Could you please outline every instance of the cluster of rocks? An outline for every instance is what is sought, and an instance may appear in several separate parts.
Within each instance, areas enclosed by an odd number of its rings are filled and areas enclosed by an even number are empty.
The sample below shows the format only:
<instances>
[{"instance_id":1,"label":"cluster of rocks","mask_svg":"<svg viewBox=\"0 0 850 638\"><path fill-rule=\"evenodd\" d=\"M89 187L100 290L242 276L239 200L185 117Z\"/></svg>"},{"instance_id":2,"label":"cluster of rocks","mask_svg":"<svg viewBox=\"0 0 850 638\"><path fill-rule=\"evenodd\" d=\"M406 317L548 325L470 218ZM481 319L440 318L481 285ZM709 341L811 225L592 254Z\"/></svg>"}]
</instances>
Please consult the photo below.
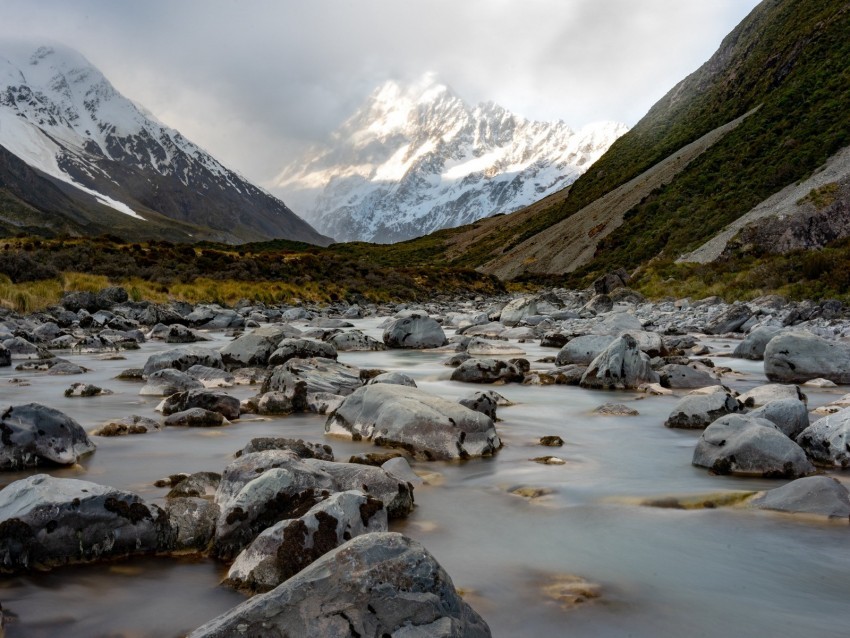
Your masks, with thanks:
<instances>
[{"instance_id":1,"label":"cluster of rocks","mask_svg":"<svg viewBox=\"0 0 850 638\"><path fill-rule=\"evenodd\" d=\"M155 338L177 346L151 356L140 370L127 370L121 378L139 380L141 395L161 396L162 421L136 416L111 421L92 433L105 436L154 432L165 426L224 426L246 414L281 415L307 411L327 416L324 433L401 451L404 456L369 454L345 464L335 461L329 446L275 438L253 440L223 471L171 476L165 506L145 502L139 495L82 481L37 475L12 483L0 492L0 569L10 572L147 553L195 552L231 563L226 584L258 595L190 635L490 635L485 622L458 597L448 576L422 546L388 530L388 520L407 516L413 506L415 475L405 459L458 460L494 455L502 445L495 424L504 398L492 391L476 391L456 402L425 392L405 373L360 369L337 360L340 352L409 348L445 353L452 380L475 384L569 384L597 390L641 390L654 394L685 392L665 423L670 428L703 429L692 462L719 474L799 479L751 499L754 507L847 516L847 490L829 478L808 476L821 469L850 466L850 399L813 423L798 382L850 383L850 325L840 302L790 304L773 296L729 305L716 298L650 303L626 287L628 276L619 271L599 279L589 291L555 290L533 296L385 306L275 307L245 302L228 309L214 304L132 302L120 287L95 293L68 293L60 306L25 318L7 312L0 324L0 364L53 374L85 374L85 369L55 356L57 350L108 355ZM80 425L59 411L35 404L11 406L0 417L0 470L72 464L96 448ZM728 372L707 359L712 335L742 339L732 356L764 361L765 374L773 383L739 396L723 383ZM370 315L385 316L380 341L356 330L348 320ZM229 331L235 338L220 350L205 346L207 329ZM553 350L543 362L527 360L522 344L533 341ZM237 384L258 385L257 395L241 402L226 391ZM68 389L69 396L96 396L105 390L81 382ZM605 404L600 415L635 414L621 404ZM534 460L549 465L565 463L549 455ZM540 440L544 446L563 445L555 435Z\"/></svg>"}]
</instances>

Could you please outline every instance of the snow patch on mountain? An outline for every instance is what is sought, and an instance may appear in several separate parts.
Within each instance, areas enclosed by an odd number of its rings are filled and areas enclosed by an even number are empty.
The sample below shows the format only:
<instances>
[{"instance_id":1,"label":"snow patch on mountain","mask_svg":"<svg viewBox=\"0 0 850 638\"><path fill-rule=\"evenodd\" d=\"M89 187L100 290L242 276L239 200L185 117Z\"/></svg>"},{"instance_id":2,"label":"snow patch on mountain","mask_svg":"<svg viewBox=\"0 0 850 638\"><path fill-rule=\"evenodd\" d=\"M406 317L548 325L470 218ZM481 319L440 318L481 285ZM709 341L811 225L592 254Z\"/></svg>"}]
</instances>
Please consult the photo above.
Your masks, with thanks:
<instances>
[{"instance_id":1,"label":"snow patch on mountain","mask_svg":"<svg viewBox=\"0 0 850 638\"><path fill-rule=\"evenodd\" d=\"M283 170L270 187L284 195L315 227L339 241L360 240L383 242L398 241L471 222L490 215L515 211L569 185L608 149L628 128L614 121L591 124L575 132L563 122L540 122L527 120L491 102L470 107L432 74L428 74L408 87L392 81L385 83L332 135L328 145L315 148Z\"/></svg>"}]
</instances>

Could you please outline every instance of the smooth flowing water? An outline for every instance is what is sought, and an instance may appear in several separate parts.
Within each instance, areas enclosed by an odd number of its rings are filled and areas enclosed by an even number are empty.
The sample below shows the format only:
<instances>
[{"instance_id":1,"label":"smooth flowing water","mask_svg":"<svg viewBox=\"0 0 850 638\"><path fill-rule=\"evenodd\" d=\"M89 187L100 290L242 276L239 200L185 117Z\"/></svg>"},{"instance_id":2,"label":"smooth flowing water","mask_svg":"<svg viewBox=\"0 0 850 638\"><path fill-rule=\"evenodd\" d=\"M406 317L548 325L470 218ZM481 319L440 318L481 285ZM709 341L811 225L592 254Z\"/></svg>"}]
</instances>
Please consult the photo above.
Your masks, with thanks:
<instances>
[{"instance_id":1,"label":"smooth flowing water","mask_svg":"<svg viewBox=\"0 0 850 638\"><path fill-rule=\"evenodd\" d=\"M677 399L626 392L599 392L564 386L535 387L512 384L494 388L516 404L499 409L498 429L505 447L493 458L457 463L412 463L416 471L430 473L427 485L415 488L416 508L410 517L390 526L422 542L440 560L468 601L487 620L495 636L740 636L807 637L847 636L850 625L850 530L847 522L813 521L775 513L737 509L687 511L639 506L646 497L768 489L783 482L713 476L689 463L699 432L670 430L661 426ZM227 567L210 559L143 558L1 579L0 602L12 617L7 636L100 636L165 637L181 635L244 600L243 596L218 585ZM148 435L95 439L99 449L74 468L49 471L56 476L80 478L133 491L160 503L167 490L153 487L154 480L178 472L219 471L254 436L287 436L331 443L338 461L375 447L323 435L324 416L297 415L283 418L245 419L219 429L171 428ZM0 403L40 402L66 412L90 430L108 419L134 414L153 416L158 399L138 396L139 384L113 379L124 368L141 367L149 354L171 346L150 342L120 361L107 361L88 354L67 357L93 370L81 377L53 377L4 369L0 374ZM340 354L340 360L357 366L401 371L413 376L422 389L447 398L459 398L481 388L448 380L452 370L442 365L447 353L396 351ZM542 590L562 574L576 574L599 586L599 597L567 609ZM741 391L765 382L760 363L717 357L715 363L735 369L723 381ZM116 391L112 396L65 399L63 389L81 379ZM621 402L639 410L640 416L619 417L592 415L593 409L606 402ZM807 390L811 408L837 398L845 389ZM523 486L551 490L551 494L530 500L509 492ZM534 344L521 344L531 361L557 352ZM560 435L567 443L559 449L536 444L544 435ZM354 321L368 334L380 338L377 319ZM549 454L564 458L565 465L542 465L530 459ZM239 387L229 390L241 399L255 393L256 388ZM33 473L4 473L3 484ZM729 350L731 343L713 339L714 350ZM213 347L227 343L223 336L214 334ZM30 385L9 382L14 377Z\"/></svg>"}]
</instances>

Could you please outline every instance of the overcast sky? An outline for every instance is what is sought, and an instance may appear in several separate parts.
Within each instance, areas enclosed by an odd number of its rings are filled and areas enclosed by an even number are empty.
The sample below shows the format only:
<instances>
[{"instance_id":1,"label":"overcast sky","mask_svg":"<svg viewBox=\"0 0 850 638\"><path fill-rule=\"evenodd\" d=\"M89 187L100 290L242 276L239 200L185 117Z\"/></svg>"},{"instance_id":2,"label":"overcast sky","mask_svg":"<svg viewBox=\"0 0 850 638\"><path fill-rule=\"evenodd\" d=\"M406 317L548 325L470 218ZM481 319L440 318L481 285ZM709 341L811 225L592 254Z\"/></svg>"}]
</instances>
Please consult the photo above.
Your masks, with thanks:
<instances>
[{"instance_id":1,"label":"overcast sky","mask_svg":"<svg viewBox=\"0 0 850 638\"><path fill-rule=\"evenodd\" d=\"M757 0L136 0L0 0L0 33L59 41L78 49L107 75L117 88L239 172L263 184L272 178L310 143L325 139L375 87L388 79L413 80L431 70L468 103L491 100L523 116L547 120L562 119L574 128L599 120L617 120L632 125L670 88L714 53L723 37L758 4Z\"/></svg>"}]
</instances>

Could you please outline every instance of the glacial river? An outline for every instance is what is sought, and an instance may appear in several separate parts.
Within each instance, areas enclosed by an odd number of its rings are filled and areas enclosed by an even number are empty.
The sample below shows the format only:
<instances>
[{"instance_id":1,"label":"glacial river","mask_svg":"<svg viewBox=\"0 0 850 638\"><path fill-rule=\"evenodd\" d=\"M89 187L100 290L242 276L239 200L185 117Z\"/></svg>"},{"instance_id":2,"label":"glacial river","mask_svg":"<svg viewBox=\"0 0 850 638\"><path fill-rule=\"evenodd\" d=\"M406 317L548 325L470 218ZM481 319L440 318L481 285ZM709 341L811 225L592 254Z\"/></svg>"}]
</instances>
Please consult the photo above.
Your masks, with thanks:
<instances>
[{"instance_id":1,"label":"glacial river","mask_svg":"<svg viewBox=\"0 0 850 638\"><path fill-rule=\"evenodd\" d=\"M740 509L680 510L643 507L637 502L648 497L768 489L783 482L713 476L689 463L699 432L666 429L662 425L677 398L593 391L563 386L534 387L511 384L493 387L516 405L499 408L498 430L505 447L493 458L459 463L413 463L414 470L428 474L428 484L415 488L416 508L409 518L390 527L421 541L448 571L457 587L489 624L494 636L647 637L846 637L850 631L850 530L847 523L806 520L789 515ZM226 566L206 559L146 558L0 578L0 599L8 619L7 637L177 637L239 603L244 596L218 585ZM167 489L153 487L154 480L177 472L220 471L252 437L284 436L331 443L338 461L376 447L323 436L324 417L311 415L256 419L249 417L219 429L170 428L157 433L113 438L93 437L99 449L74 468L48 470L55 476L79 478L137 492L150 501L161 503ZM138 396L139 384L113 378L124 368L140 367L151 353L173 347L154 341L114 362L91 355L60 355L92 369L86 376L59 377L0 368L0 403L40 402L68 413L90 431L108 419L134 414L154 417L158 398ZM339 360L356 366L406 372L422 389L447 398L460 398L482 387L449 381L451 369L442 365L447 353L390 351L340 354ZM600 596L567 608L543 590L567 573L586 579ZM737 370L723 381L741 391L765 382L760 363L718 357L714 361ZM90 398L64 398L63 390L80 379L114 390L115 395ZM623 402L641 413L631 417L597 416L592 409L606 402ZM810 408L827 403L848 389L807 390ZM509 493L522 485L552 491L532 500ZM557 353L534 344L522 344L530 361ZM567 443L559 449L536 444L543 435L560 435ZM377 318L354 321L368 334L380 338ZM564 458L564 465L543 465L530 460L547 454ZM257 391L243 386L227 390L242 399ZM2 474L3 485L34 472ZM714 351L730 350L730 342L711 340ZM218 347L228 340L215 333L212 345ZM24 379L29 385L10 383L11 378Z\"/></svg>"}]
</instances>

